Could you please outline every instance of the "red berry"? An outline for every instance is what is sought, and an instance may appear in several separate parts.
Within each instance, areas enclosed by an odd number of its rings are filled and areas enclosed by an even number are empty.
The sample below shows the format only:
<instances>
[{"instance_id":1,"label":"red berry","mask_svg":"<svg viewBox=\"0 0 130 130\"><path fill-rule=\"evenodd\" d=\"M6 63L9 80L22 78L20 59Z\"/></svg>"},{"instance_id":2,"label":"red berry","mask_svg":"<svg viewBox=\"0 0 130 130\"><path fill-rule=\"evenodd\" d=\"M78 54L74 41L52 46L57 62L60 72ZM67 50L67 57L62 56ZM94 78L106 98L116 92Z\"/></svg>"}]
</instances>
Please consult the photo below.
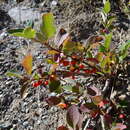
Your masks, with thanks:
<instances>
[{"instance_id":1,"label":"red berry","mask_svg":"<svg viewBox=\"0 0 130 130\"><path fill-rule=\"evenodd\" d=\"M45 80L44 85L48 85L48 83L50 82L46 81Z\"/></svg>"},{"instance_id":2,"label":"red berry","mask_svg":"<svg viewBox=\"0 0 130 130\"><path fill-rule=\"evenodd\" d=\"M70 63L71 65L75 65L76 63L76 61L71 61Z\"/></svg>"},{"instance_id":3,"label":"red berry","mask_svg":"<svg viewBox=\"0 0 130 130\"><path fill-rule=\"evenodd\" d=\"M34 82L36 83L33 83L33 87L38 87L39 86L38 82Z\"/></svg>"},{"instance_id":4,"label":"red berry","mask_svg":"<svg viewBox=\"0 0 130 130\"><path fill-rule=\"evenodd\" d=\"M63 61L63 65L66 66L70 65L69 64L69 61Z\"/></svg>"},{"instance_id":5,"label":"red berry","mask_svg":"<svg viewBox=\"0 0 130 130\"><path fill-rule=\"evenodd\" d=\"M75 76L73 74L72 77L73 81L75 78Z\"/></svg>"},{"instance_id":6,"label":"red berry","mask_svg":"<svg viewBox=\"0 0 130 130\"><path fill-rule=\"evenodd\" d=\"M39 80L39 81L33 83L33 87L37 87L41 85L42 83L43 82Z\"/></svg>"},{"instance_id":7,"label":"red berry","mask_svg":"<svg viewBox=\"0 0 130 130\"><path fill-rule=\"evenodd\" d=\"M86 68L85 73L90 74L91 72L91 70L87 69Z\"/></svg>"},{"instance_id":8,"label":"red berry","mask_svg":"<svg viewBox=\"0 0 130 130\"><path fill-rule=\"evenodd\" d=\"M96 73L97 71L96 67L95 69L94 67L91 71L91 73Z\"/></svg>"},{"instance_id":9,"label":"red berry","mask_svg":"<svg viewBox=\"0 0 130 130\"><path fill-rule=\"evenodd\" d=\"M80 64L79 67L81 69L83 69L85 66L82 64Z\"/></svg>"},{"instance_id":10,"label":"red berry","mask_svg":"<svg viewBox=\"0 0 130 130\"><path fill-rule=\"evenodd\" d=\"M123 114L119 114L119 118L122 119L126 116Z\"/></svg>"},{"instance_id":11,"label":"red berry","mask_svg":"<svg viewBox=\"0 0 130 130\"><path fill-rule=\"evenodd\" d=\"M38 82L38 85L41 85L42 83L42 81L40 79Z\"/></svg>"}]
</instances>

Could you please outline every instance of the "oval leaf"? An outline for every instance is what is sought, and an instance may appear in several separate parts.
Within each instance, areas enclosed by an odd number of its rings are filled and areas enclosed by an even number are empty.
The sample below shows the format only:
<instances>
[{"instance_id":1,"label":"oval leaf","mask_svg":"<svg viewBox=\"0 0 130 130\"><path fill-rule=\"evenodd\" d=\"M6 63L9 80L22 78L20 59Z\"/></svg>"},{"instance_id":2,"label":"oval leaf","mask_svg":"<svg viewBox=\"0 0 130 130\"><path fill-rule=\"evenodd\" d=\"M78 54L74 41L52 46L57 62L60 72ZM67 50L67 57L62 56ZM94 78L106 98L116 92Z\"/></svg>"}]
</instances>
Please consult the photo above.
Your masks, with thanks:
<instances>
[{"instance_id":1,"label":"oval leaf","mask_svg":"<svg viewBox=\"0 0 130 130\"><path fill-rule=\"evenodd\" d=\"M103 10L106 14L110 12L111 8L111 6L109 0L107 0L104 5L104 6Z\"/></svg>"},{"instance_id":2,"label":"oval leaf","mask_svg":"<svg viewBox=\"0 0 130 130\"><path fill-rule=\"evenodd\" d=\"M54 18L52 13L45 13L47 14L43 14L42 19L42 23L40 29L43 34L44 36L45 34L46 39L50 39L51 38L55 35L56 31L56 28L54 24Z\"/></svg>"},{"instance_id":3,"label":"oval leaf","mask_svg":"<svg viewBox=\"0 0 130 130\"><path fill-rule=\"evenodd\" d=\"M73 105L69 107L67 113L67 122L71 127L75 129L77 124L78 124L80 115L78 108L76 105Z\"/></svg>"},{"instance_id":4,"label":"oval leaf","mask_svg":"<svg viewBox=\"0 0 130 130\"><path fill-rule=\"evenodd\" d=\"M55 96L52 96L48 98L47 97L46 102L50 105L56 105L60 103L61 101L61 99L60 98Z\"/></svg>"},{"instance_id":5,"label":"oval leaf","mask_svg":"<svg viewBox=\"0 0 130 130\"><path fill-rule=\"evenodd\" d=\"M33 55L30 54L26 55L22 61L22 63L21 63L24 68L29 75L32 73L32 56Z\"/></svg>"}]
</instances>

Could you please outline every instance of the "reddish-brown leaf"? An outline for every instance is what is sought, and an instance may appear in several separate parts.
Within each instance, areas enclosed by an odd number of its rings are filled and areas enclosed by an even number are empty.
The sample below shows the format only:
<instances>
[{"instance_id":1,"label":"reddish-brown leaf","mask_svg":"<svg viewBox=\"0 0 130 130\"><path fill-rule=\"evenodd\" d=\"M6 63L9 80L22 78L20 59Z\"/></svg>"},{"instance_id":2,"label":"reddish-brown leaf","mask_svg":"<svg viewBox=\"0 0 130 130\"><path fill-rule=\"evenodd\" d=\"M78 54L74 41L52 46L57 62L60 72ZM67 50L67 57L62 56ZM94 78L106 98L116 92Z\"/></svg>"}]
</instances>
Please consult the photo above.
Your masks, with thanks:
<instances>
[{"instance_id":1,"label":"reddish-brown leaf","mask_svg":"<svg viewBox=\"0 0 130 130\"><path fill-rule=\"evenodd\" d=\"M61 99L60 98L55 96L52 96L48 98L47 97L46 102L50 105L56 105L60 103L61 101Z\"/></svg>"},{"instance_id":2,"label":"reddish-brown leaf","mask_svg":"<svg viewBox=\"0 0 130 130\"><path fill-rule=\"evenodd\" d=\"M75 129L77 124L78 124L80 116L80 114L77 106L75 105L73 105L69 107L67 113L67 122L71 127Z\"/></svg>"},{"instance_id":3,"label":"reddish-brown leaf","mask_svg":"<svg viewBox=\"0 0 130 130\"><path fill-rule=\"evenodd\" d=\"M69 130L67 127L62 125L63 126L58 127L57 130Z\"/></svg>"},{"instance_id":4,"label":"reddish-brown leaf","mask_svg":"<svg viewBox=\"0 0 130 130\"><path fill-rule=\"evenodd\" d=\"M103 99L104 98L100 95L98 96L91 97L93 102L95 105L99 105L99 104Z\"/></svg>"}]
</instances>

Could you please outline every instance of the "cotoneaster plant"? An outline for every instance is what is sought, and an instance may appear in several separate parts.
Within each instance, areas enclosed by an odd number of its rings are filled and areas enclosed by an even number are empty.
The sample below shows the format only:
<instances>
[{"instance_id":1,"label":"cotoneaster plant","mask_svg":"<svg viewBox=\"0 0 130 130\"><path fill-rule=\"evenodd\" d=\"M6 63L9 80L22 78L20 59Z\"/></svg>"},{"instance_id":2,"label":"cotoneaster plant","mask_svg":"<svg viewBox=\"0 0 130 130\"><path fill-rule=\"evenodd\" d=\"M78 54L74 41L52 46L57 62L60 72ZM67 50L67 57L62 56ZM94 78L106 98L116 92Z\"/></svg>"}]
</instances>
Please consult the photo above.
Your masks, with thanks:
<instances>
[{"instance_id":1,"label":"cotoneaster plant","mask_svg":"<svg viewBox=\"0 0 130 130\"><path fill-rule=\"evenodd\" d=\"M127 65L124 59L128 56L128 50L130 46L130 41L127 42L119 47L118 51L110 47L112 39L112 34L109 30L110 25L109 27L107 19L104 20L104 25L108 30L107 32L103 32L98 36L91 36L86 44L82 44L78 42L73 41L70 35L66 30L62 28L57 32L54 22L54 18L52 13L47 13L42 15L42 22L39 30L37 31L30 27L24 29L20 29L10 30L11 35L21 37L40 43L48 49L46 54L48 58L42 60L51 66L50 67L49 71L44 70L41 64L33 69L33 57L30 51L25 55L20 64L24 67L26 74L21 75L17 73L7 72L6 75L10 76L14 76L20 78L21 90L21 97L24 98L27 96L26 90L30 87L38 88L38 87L42 86L49 90L53 95L46 98L46 102L51 106L55 105L63 109L66 109L67 111L66 119L68 124L72 129L76 130L87 129L91 121L94 120L100 125L101 124L103 130L106 129L116 130L118 129L122 130L126 128L126 125L122 123L122 120L127 116L121 112L114 101L110 98L110 94L106 95L112 81L120 75L120 69L125 70ZM108 0L104 3L104 13L109 13L110 9L110 4ZM101 80L104 84L103 90L95 85ZM56 130L69 130L69 126L59 126ZM88 119L86 123L84 123L85 115L87 115ZM72 79L74 83L71 84L68 79ZM113 110L116 114L115 116L111 113ZM81 78L86 79L82 82L78 79L83 79ZM121 120L120 122L116 122L118 118ZM88 81L89 76L92 80Z\"/></svg>"}]
</instances>

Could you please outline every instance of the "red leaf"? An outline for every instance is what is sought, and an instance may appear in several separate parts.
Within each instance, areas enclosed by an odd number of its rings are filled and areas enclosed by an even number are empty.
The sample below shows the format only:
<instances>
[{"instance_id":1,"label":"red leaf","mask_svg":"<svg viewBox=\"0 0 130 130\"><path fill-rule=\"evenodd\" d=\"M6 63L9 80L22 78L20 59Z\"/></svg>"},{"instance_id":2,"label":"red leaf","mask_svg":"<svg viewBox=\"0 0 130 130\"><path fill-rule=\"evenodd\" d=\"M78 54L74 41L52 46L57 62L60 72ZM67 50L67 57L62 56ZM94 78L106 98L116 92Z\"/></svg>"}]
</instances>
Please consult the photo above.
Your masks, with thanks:
<instances>
[{"instance_id":1,"label":"red leaf","mask_svg":"<svg viewBox=\"0 0 130 130\"><path fill-rule=\"evenodd\" d=\"M95 63L99 63L97 59L95 58L87 58L87 60Z\"/></svg>"},{"instance_id":2,"label":"red leaf","mask_svg":"<svg viewBox=\"0 0 130 130\"><path fill-rule=\"evenodd\" d=\"M95 110L97 109L93 110L90 112L90 115L94 118L96 118L98 116L99 112L99 110Z\"/></svg>"},{"instance_id":3,"label":"red leaf","mask_svg":"<svg viewBox=\"0 0 130 130\"><path fill-rule=\"evenodd\" d=\"M102 107L106 105L107 104L109 104L109 101L105 100L103 100L98 104L100 108L101 107Z\"/></svg>"},{"instance_id":4,"label":"red leaf","mask_svg":"<svg viewBox=\"0 0 130 130\"><path fill-rule=\"evenodd\" d=\"M110 115L106 114L105 113L104 118L107 124L112 124L112 117Z\"/></svg>"},{"instance_id":5,"label":"red leaf","mask_svg":"<svg viewBox=\"0 0 130 130\"><path fill-rule=\"evenodd\" d=\"M80 114L77 106L75 105L73 105L69 107L67 113L67 122L71 127L75 129L77 124L78 124L80 116Z\"/></svg>"},{"instance_id":6,"label":"red leaf","mask_svg":"<svg viewBox=\"0 0 130 130\"><path fill-rule=\"evenodd\" d=\"M62 125L63 126L58 127L57 130L70 130L68 128Z\"/></svg>"},{"instance_id":7,"label":"red leaf","mask_svg":"<svg viewBox=\"0 0 130 130\"><path fill-rule=\"evenodd\" d=\"M69 106L68 105L64 103L60 103L56 106L58 106L63 109L65 109Z\"/></svg>"}]
</instances>

